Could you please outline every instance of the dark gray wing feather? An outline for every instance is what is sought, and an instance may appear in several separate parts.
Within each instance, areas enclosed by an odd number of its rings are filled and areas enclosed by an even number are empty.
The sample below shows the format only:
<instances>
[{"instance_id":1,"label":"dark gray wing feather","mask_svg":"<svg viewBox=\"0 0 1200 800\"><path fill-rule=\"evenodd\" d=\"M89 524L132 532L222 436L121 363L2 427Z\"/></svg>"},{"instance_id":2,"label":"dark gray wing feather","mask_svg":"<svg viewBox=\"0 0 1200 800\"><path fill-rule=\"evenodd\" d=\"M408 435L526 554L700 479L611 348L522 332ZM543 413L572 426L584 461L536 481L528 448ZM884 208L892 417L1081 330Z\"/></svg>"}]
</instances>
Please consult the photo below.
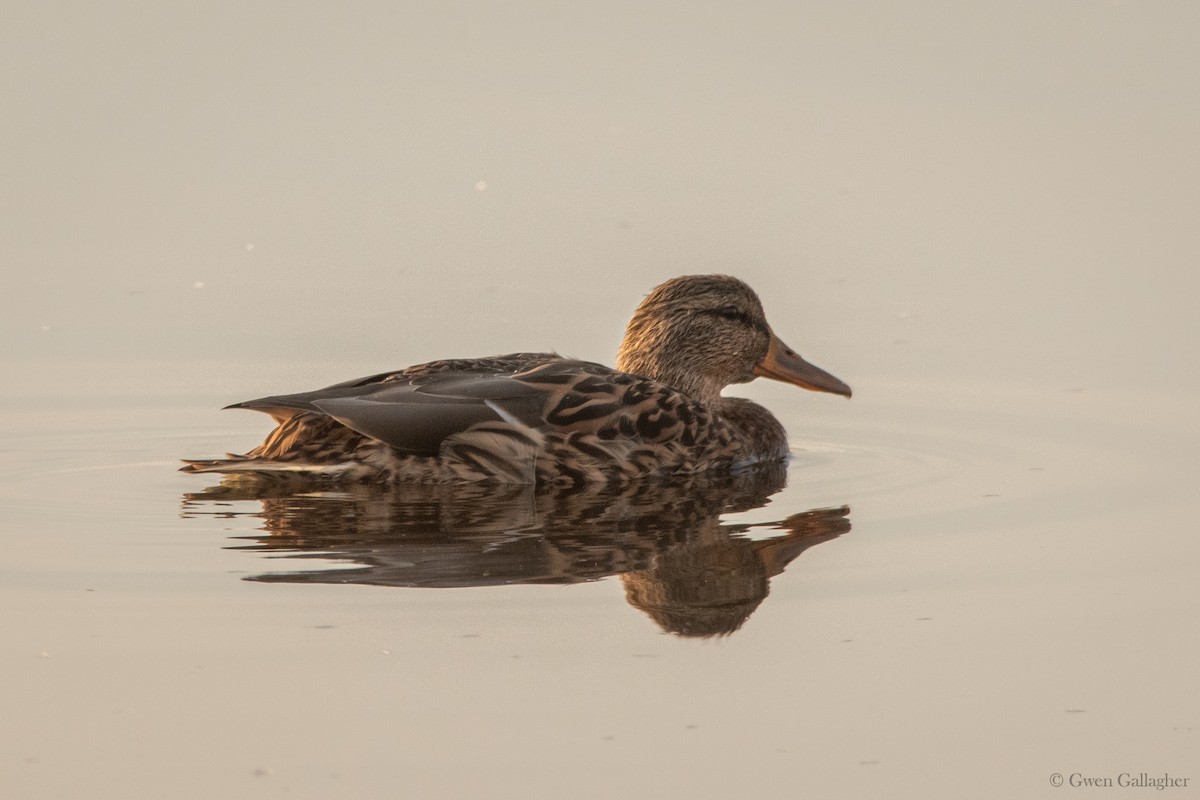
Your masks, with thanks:
<instances>
[{"instance_id":1,"label":"dark gray wing feather","mask_svg":"<svg viewBox=\"0 0 1200 800\"><path fill-rule=\"evenodd\" d=\"M405 452L431 455L436 454L443 440L475 425L487 422L502 422L535 429L544 425L545 390L505 376L466 376L448 375L433 377L419 385L393 382L367 394L312 399L311 404L347 427Z\"/></svg>"},{"instance_id":2,"label":"dark gray wing feather","mask_svg":"<svg viewBox=\"0 0 1200 800\"><path fill-rule=\"evenodd\" d=\"M361 385L339 385L319 390L288 395L270 396L228 405L224 409L247 409L259 411L269 414L278 422L282 422L302 412L321 412L314 401L322 399L362 396L364 389Z\"/></svg>"}]
</instances>

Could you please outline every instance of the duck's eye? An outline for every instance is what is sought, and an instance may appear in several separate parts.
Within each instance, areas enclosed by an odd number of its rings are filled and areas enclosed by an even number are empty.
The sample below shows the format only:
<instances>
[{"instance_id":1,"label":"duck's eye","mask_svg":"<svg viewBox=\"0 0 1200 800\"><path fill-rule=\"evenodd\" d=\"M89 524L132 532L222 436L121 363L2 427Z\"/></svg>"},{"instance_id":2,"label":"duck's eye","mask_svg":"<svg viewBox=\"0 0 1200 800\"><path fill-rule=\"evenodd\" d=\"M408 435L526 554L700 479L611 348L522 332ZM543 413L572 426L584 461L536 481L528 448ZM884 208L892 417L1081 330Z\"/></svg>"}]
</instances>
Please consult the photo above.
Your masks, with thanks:
<instances>
[{"instance_id":1,"label":"duck's eye","mask_svg":"<svg viewBox=\"0 0 1200 800\"><path fill-rule=\"evenodd\" d=\"M726 306L715 310L715 313L722 318L737 321L747 322L747 315L735 306Z\"/></svg>"}]
</instances>

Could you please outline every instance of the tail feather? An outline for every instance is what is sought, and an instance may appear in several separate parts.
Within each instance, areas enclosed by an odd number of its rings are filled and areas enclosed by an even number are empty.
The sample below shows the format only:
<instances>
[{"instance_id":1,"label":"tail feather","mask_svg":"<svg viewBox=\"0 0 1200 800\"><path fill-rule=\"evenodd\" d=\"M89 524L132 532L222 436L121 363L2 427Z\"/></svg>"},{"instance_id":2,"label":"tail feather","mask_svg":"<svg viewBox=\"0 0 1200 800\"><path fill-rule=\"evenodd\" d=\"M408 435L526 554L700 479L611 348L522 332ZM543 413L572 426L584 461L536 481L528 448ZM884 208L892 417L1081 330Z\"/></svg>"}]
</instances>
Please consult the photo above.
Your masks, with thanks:
<instances>
[{"instance_id":1,"label":"tail feather","mask_svg":"<svg viewBox=\"0 0 1200 800\"><path fill-rule=\"evenodd\" d=\"M355 470L356 465L349 463L334 463L320 464L293 462L285 462L239 456L233 456L227 459L194 460L184 459L185 464L179 471L189 473L220 473L224 474L247 473L263 475L300 474L331 477L344 475Z\"/></svg>"}]
</instances>

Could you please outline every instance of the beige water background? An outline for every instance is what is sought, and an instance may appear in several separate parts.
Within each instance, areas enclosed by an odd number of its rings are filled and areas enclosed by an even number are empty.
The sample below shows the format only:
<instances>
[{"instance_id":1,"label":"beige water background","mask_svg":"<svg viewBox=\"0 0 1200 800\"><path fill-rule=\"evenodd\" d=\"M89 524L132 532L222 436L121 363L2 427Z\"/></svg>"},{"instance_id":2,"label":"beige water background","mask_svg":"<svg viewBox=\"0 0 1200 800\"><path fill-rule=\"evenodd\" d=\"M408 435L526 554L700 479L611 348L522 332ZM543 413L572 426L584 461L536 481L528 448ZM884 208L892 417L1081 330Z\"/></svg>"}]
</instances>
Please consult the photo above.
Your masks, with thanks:
<instances>
[{"instance_id":1,"label":"beige water background","mask_svg":"<svg viewBox=\"0 0 1200 800\"><path fill-rule=\"evenodd\" d=\"M1192 797L1200 795L1198 302L1200 287L1200 7L1192 3L511 3L187 4L7 3L0 32L0 259L0 388L0 795L7 798L536 797ZM629 603L617 577L572 585L434 589L242 580L339 566L243 548L267 534L256 500L189 514L182 498L212 482L174 472L175 459L249 448L267 431L267 419L218 407L435 358L543 348L608 362L638 298L667 276L730 271L755 285L779 334L856 389L851 402L759 382L737 390L772 407L793 434L789 485L765 507L723 515L725 525L769 522L811 509L848 505L852 531L812 548L771 581L770 594L734 635L700 640L669 635ZM1120 788L1121 773L1190 779L1177 789Z\"/></svg>"}]
</instances>

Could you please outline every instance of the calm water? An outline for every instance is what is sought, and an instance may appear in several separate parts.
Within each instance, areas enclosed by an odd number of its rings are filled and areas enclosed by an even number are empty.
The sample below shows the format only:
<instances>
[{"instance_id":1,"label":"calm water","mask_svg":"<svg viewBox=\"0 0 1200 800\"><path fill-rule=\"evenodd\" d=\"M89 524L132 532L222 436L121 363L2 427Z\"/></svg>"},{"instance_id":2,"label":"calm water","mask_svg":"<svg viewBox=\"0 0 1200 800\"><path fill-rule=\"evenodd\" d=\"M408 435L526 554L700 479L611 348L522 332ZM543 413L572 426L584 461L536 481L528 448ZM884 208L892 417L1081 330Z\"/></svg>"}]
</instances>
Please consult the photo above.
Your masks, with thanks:
<instances>
[{"instance_id":1,"label":"calm water","mask_svg":"<svg viewBox=\"0 0 1200 800\"><path fill-rule=\"evenodd\" d=\"M287 15L237 6L158 10L123 4L62 10L17 5L0 36L8 125L0 155L0 246L7 284L0 296L0 670L0 795L17 798L260 797L1192 797L1200 793L1198 400L1200 217L1200 13L1193 4L909 5L867 12L844 5L658 6L299 7ZM663 278L704 270L734 272L756 287L781 338L855 387L851 402L759 381L734 391L770 406L792 433L788 468L749 480L566 495L506 491L253 491L174 471L180 458L248 449L269 430L267 417L219 407L436 358L544 348L610 364L626 319L642 295ZM1190 781L1165 790L1117 788L1122 772Z\"/></svg>"}]
</instances>

